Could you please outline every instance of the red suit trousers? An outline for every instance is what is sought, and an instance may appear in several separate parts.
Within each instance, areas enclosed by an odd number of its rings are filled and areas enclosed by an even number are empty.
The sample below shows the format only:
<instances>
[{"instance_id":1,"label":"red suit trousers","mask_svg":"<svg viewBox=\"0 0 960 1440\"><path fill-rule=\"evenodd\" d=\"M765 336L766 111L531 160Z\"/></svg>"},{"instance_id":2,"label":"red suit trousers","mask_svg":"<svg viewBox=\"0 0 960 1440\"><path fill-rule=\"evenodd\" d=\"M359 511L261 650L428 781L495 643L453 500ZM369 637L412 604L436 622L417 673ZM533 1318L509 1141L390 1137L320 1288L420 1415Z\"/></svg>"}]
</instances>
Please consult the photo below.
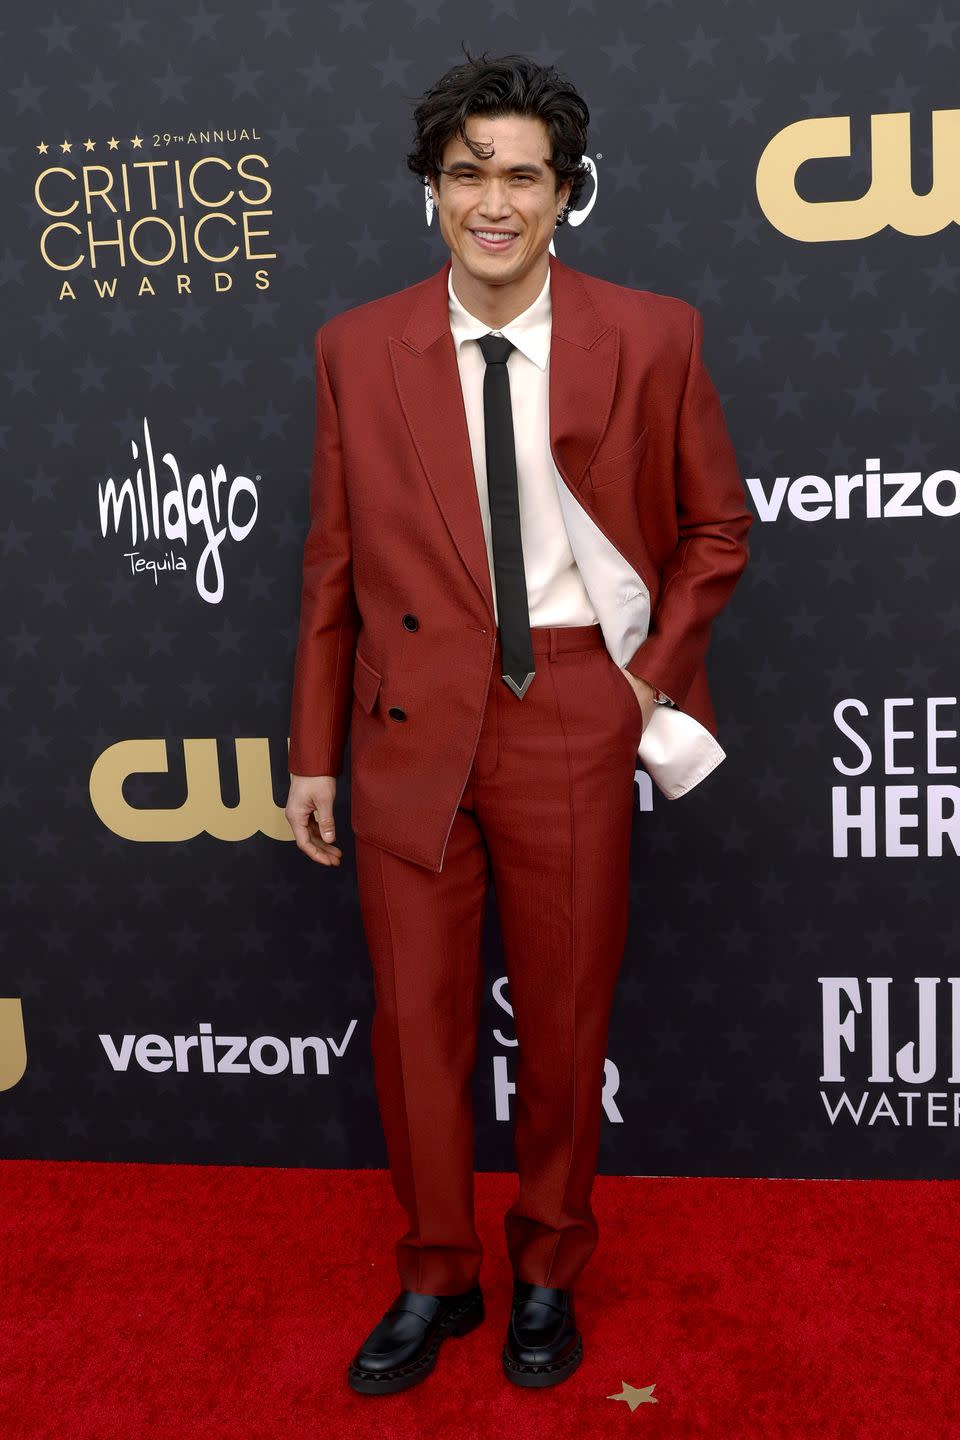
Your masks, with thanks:
<instances>
[{"instance_id":1,"label":"red suit trousers","mask_svg":"<svg viewBox=\"0 0 960 1440\"><path fill-rule=\"evenodd\" d=\"M371 1041L376 1091L394 1189L410 1225L395 1245L401 1288L437 1294L456 1294L478 1283L483 1249L474 1225L474 1122L471 1099L482 991L482 925L488 884L493 881L515 1030L514 1150L520 1188L504 1219L507 1250L515 1278L570 1289L598 1244L598 1225L590 1203L599 1147L605 1054L613 994L626 942L635 764L643 720L635 692L605 647L599 625L532 627L536 675L521 700L503 682L499 637L478 743L439 873L356 838L357 877L363 926L373 968L375 999Z\"/></svg>"}]
</instances>

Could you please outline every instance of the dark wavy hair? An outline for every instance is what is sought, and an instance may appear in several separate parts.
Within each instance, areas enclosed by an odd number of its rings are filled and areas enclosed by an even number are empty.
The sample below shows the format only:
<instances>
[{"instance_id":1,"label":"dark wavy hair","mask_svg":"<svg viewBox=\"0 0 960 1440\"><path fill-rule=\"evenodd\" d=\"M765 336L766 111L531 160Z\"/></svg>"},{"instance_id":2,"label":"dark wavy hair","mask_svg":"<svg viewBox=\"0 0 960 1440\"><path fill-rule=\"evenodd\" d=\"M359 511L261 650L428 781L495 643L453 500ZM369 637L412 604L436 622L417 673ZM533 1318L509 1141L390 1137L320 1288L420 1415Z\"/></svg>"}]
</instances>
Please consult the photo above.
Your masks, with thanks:
<instances>
[{"instance_id":1,"label":"dark wavy hair","mask_svg":"<svg viewBox=\"0 0 960 1440\"><path fill-rule=\"evenodd\" d=\"M426 188L433 176L439 181L444 148L449 140L458 137L477 158L489 158L492 151L467 138L464 123L469 115L482 114L493 116L516 115L538 117L546 124L551 144L551 162L559 188L568 178L572 182L567 204L574 211L590 171L582 159L590 110L573 85L552 66L542 66L524 55L512 54L490 60L485 52L476 58L461 44L468 61L451 68L419 98L414 111L415 144L407 156L407 165Z\"/></svg>"}]
</instances>

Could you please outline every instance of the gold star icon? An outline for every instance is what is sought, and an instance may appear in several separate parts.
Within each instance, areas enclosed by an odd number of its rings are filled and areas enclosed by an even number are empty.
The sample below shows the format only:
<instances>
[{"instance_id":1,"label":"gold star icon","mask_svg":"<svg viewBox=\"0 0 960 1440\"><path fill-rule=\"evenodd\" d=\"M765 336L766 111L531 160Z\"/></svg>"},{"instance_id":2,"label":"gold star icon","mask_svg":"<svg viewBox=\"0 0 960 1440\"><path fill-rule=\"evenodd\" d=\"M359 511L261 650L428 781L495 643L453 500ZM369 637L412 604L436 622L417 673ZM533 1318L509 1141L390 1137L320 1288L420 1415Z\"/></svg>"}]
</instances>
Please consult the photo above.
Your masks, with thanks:
<instances>
[{"instance_id":1,"label":"gold star icon","mask_svg":"<svg viewBox=\"0 0 960 1440\"><path fill-rule=\"evenodd\" d=\"M622 1382L622 1389L620 1393L607 1396L606 1398L625 1401L633 1413L638 1405L645 1403L659 1403L657 1398L652 1394L656 1382L646 1387L641 1388L633 1387L626 1382Z\"/></svg>"},{"instance_id":2,"label":"gold star icon","mask_svg":"<svg viewBox=\"0 0 960 1440\"><path fill-rule=\"evenodd\" d=\"M95 148L95 142L91 139L87 139L84 143L84 149L89 152Z\"/></svg>"},{"instance_id":3,"label":"gold star icon","mask_svg":"<svg viewBox=\"0 0 960 1440\"><path fill-rule=\"evenodd\" d=\"M62 152L65 154L70 152L72 148L72 144L68 141L63 141L60 147Z\"/></svg>"},{"instance_id":4,"label":"gold star icon","mask_svg":"<svg viewBox=\"0 0 960 1440\"><path fill-rule=\"evenodd\" d=\"M133 137L131 142L134 148L137 149L142 148L143 141L140 136Z\"/></svg>"},{"instance_id":5,"label":"gold star icon","mask_svg":"<svg viewBox=\"0 0 960 1440\"><path fill-rule=\"evenodd\" d=\"M37 148L39 154L47 154L49 146L48 148L47 142L40 142Z\"/></svg>"},{"instance_id":6,"label":"gold star icon","mask_svg":"<svg viewBox=\"0 0 960 1440\"><path fill-rule=\"evenodd\" d=\"M119 145L119 141L115 137L111 137L108 141L108 148L111 150L117 150Z\"/></svg>"}]
</instances>

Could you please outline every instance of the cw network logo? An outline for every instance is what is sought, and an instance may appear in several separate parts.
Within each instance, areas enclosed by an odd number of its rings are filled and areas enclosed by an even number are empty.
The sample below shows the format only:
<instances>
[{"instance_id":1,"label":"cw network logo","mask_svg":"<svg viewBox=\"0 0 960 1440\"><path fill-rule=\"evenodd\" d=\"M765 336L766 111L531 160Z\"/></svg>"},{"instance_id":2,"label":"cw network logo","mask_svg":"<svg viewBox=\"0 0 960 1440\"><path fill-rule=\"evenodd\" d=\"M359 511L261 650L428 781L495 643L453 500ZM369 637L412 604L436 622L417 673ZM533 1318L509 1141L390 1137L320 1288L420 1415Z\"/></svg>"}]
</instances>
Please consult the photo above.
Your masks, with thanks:
<instances>
[{"instance_id":1,"label":"cw network logo","mask_svg":"<svg viewBox=\"0 0 960 1440\"><path fill-rule=\"evenodd\" d=\"M259 833L276 840L293 841L293 835L282 808L273 798L269 742L266 737L237 737L233 743L239 795L237 804L228 806L222 798L216 739L211 737L183 739L183 767L171 766L167 740L160 738L125 739L115 742L98 756L90 772L89 791L93 809L106 828L125 839L140 842L183 842L204 833L223 841L240 842ZM134 806L124 795L124 783L129 777L149 774L170 776L178 789L169 806Z\"/></svg>"},{"instance_id":2,"label":"cw network logo","mask_svg":"<svg viewBox=\"0 0 960 1440\"><path fill-rule=\"evenodd\" d=\"M914 118L909 111L871 113L869 144L872 173L867 192L832 201L809 201L797 190L797 171L804 166L815 175L818 161L830 161L851 156L851 115L807 117L791 123L773 135L759 158L755 179L757 198L769 222L782 233L805 243L864 239L888 227L912 238L936 233L958 221L952 163L960 144L960 109L942 109L929 112L933 184L924 192L918 194L911 171L911 128ZM921 136L926 134L926 114L916 117Z\"/></svg>"},{"instance_id":3,"label":"cw network logo","mask_svg":"<svg viewBox=\"0 0 960 1440\"><path fill-rule=\"evenodd\" d=\"M881 472L879 458L866 458L864 472L856 474L836 474L829 479L819 475L777 476L768 492L758 477L747 478L746 483L758 517L764 523L777 522L786 511L796 519L803 521L918 518L927 515L948 519L960 514L960 472L952 469L939 469L925 476L920 471Z\"/></svg>"},{"instance_id":4,"label":"cw network logo","mask_svg":"<svg viewBox=\"0 0 960 1440\"><path fill-rule=\"evenodd\" d=\"M19 998L0 998L0 1092L11 1089L19 1083L26 1071L27 1061L25 1033L21 1002Z\"/></svg>"}]
</instances>

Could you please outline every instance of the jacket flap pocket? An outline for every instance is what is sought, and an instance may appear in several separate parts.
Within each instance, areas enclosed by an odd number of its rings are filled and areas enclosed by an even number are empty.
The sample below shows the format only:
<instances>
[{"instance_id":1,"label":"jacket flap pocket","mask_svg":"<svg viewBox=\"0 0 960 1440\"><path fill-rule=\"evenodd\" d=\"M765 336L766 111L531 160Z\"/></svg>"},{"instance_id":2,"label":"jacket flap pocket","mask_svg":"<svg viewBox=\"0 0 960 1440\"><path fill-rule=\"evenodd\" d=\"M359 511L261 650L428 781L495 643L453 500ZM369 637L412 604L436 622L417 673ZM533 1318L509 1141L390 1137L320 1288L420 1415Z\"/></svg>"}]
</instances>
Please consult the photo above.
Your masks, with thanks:
<instances>
[{"instance_id":1,"label":"jacket flap pocket","mask_svg":"<svg viewBox=\"0 0 960 1440\"><path fill-rule=\"evenodd\" d=\"M381 683L381 674L364 659L360 652L356 650L353 681L353 690L362 708L368 713L373 709Z\"/></svg>"},{"instance_id":2,"label":"jacket flap pocket","mask_svg":"<svg viewBox=\"0 0 960 1440\"><path fill-rule=\"evenodd\" d=\"M596 460L589 466L589 474L592 487L596 489L638 472L645 449L649 428L648 424L640 433L628 448L614 455Z\"/></svg>"}]
</instances>

